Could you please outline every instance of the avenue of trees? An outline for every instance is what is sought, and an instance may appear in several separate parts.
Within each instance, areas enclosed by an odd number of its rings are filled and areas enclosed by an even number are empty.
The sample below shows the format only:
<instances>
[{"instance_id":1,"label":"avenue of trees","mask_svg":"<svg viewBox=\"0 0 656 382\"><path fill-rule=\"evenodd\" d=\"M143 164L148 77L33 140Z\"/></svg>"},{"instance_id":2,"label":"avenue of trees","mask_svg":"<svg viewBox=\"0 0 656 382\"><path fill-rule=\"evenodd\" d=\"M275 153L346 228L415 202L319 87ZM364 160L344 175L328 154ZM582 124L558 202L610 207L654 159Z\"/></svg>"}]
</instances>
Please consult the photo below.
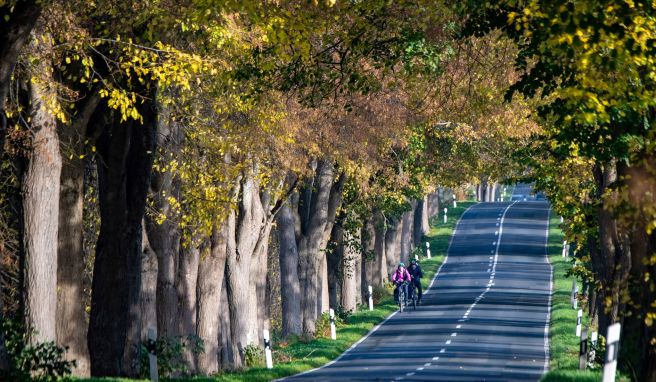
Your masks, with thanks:
<instances>
[{"instance_id":1,"label":"avenue of trees","mask_svg":"<svg viewBox=\"0 0 656 382\"><path fill-rule=\"evenodd\" d=\"M183 337L185 373L203 375L245 366L249 349L262 343L262 329L277 329L282 337L314 337L320 316L331 307L353 310L364 300L367 285L382 288L395 264L407 260L427 229L429 217L440 212L446 189L461 193L465 185L475 185L478 199L492 202L499 182L505 179L530 179L547 192L556 212L566 218L566 233L577 249L576 276L586 279L588 305L603 335L608 324L624 321L622 365L640 380L656 381L656 301L654 279L656 260L656 225L654 135L656 21L654 3L598 1L471 1L459 6L427 0L373 1L59 0L0 0L0 233L1 319L19 323L28 347L51 342L64 349L76 376L138 376L141 348L151 327L161 341ZM15 369L15 342L0 337L0 370Z\"/></svg>"}]
</instances>

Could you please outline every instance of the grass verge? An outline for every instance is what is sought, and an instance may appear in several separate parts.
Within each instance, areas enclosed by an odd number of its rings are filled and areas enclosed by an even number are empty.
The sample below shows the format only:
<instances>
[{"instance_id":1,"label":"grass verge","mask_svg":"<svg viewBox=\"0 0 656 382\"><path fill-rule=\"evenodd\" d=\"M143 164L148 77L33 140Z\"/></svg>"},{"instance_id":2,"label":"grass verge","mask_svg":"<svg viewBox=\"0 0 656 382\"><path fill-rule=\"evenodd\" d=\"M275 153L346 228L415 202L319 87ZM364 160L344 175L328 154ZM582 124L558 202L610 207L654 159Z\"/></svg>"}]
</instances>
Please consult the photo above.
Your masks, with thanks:
<instances>
[{"instance_id":1,"label":"grass verge","mask_svg":"<svg viewBox=\"0 0 656 382\"><path fill-rule=\"evenodd\" d=\"M553 268L553 284L552 307L550 327L550 370L542 377L541 382L585 382L600 381L601 375L599 370L592 371L588 370L582 371L578 369L579 357L579 337L575 336L576 330L577 310L573 310L570 299L573 278L564 276L572 268L571 258L562 258L562 252L563 234L560 227L560 217L555 215L552 210L549 228L548 247L547 247L549 258ZM589 320L584 309L584 325L589 324ZM579 291L583 287L579 282Z\"/></svg>"},{"instance_id":2,"label":"grass verge","mask_svg":"<svg viewBox=\"0 0 656 382\"><path fill-rule=\"evenodd\" d=\"M321 366L334 359L344 352L354 343L364 336L375 326L396 310L396 306L390 296L386 296L371 312L365 306L349 316L346 323L337 327L337 340L333 341L328 338L318 338L309 342L295 341L279 344L274 344L274 369L267 369L263 367L254 367L240 371L226 372L210 377L197 377L175 380L179 381L210 382L267 381L292 375ZM422 283L425 290L444 260L452 233L459 218L468 207L476 203L472 202L459 202L457 208L449 208L447 224L443 222L443 216L441 215L431 220L431 228L423 244L428 241L433 255L431 259L425 258L425 250L421 262L425 275ZM77 379L76 382L135 382L139 380L103 378L93 378L89 379ZM283 362L275 362L275 360L286 360Z\"/></svg>"}]
</instances>

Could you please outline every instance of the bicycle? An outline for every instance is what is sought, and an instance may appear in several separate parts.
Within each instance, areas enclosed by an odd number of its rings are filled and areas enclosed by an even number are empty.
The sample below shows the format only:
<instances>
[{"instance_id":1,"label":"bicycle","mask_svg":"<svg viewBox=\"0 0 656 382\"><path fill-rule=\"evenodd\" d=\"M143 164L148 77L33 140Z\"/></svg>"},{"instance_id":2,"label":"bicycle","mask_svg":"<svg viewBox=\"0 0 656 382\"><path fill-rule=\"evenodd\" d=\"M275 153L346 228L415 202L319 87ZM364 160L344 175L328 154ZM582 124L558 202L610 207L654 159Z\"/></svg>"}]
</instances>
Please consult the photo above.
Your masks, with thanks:
<instances>
[{"instance_id":1,"label":"bicycle","mask_svg":"<svg viewBox=\"0 0 656 382\"><path fill-rule=\"evenodd\" d=\"M416 287L414 283L415 282L410 282L408 286L408 297L405 304L409 304L410 300L411 302L412 300L413 310L416 310L417 302L417 296Z\"/></svg>"},{"instance_id":2,"label":"bicycle","mask_svg":"<svg viewBox=\"0 0 656 382\"><path fill-rule=\"evenodd\" d=\"M400 313L402 313L407 303L406 299L405 290L404 286L408 284L405 282L397 284L397 296Z\"/></svg>"}]
</instances>

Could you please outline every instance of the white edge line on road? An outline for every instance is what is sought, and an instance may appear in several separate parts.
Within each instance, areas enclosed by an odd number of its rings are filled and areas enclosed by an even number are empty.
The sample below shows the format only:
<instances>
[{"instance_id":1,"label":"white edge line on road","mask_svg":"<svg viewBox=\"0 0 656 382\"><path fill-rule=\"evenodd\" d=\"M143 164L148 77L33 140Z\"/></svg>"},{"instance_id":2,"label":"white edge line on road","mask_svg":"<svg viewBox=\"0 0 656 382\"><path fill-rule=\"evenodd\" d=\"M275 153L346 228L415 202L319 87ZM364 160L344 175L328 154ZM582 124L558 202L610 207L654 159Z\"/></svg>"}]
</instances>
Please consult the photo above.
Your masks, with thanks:
<instances>
[{"instance_id":1,"label":"white edge line on road","mask_svg":"<svg viewBox=\"0 0 656 382\"><path fill-rule=\"evenodd\" d=\"M352 345L345 351L333 360L319 367L296 374L278 379L272 381L274 382L283 381L289 378L301 376L324 368L329 366L337 362L350 352L354 348L365 340L372 334L376 331L391 318L399 312L395 311L369 331L367 334Z\"/></svg>"},{"instance_id":2,"label":"white edge line on road","mask_svg":"<svg viewBox=\"0 0 656 382\"><path fill-rule=\"evenodd\" d=\"M549 332L551 317L551 311L553 288L553 267L549 259L548 247L548 243L550 227L550 222L551 208L550 208L547 215L547 223L545 239L545 253L546 261L550 268L549 289L548 307L545 325L544 334L544 350L545 354L544 369L544 374L549 370L550 352L549 346L550 346L549 336Z\"/></svg>"}]
</instances>

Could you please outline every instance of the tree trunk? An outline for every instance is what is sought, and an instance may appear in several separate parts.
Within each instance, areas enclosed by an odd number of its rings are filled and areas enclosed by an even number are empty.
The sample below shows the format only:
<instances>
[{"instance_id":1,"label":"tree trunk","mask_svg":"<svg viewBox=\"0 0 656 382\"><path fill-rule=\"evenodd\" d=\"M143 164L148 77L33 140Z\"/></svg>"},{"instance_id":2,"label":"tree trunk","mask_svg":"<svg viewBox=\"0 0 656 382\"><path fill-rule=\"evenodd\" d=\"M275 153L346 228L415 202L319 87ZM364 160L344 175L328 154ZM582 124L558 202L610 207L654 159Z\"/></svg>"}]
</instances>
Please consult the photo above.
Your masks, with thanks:
<instances>
[{"instance_id":1,"label":"tree trunk","mask_svg":"<svg viewBox=\"0 0 656 382\"><path fill-rule=\"evenodd\" d=\"M298 253L296 245L295 230L295 224L291 209L288 205L284 205L281 209L277 217L278 235L280 246L280 265L282 312L282 334L285 338L291 335L300 335L302 332L302 325L300 287L298 275Z\"/></svg>"},{"instance_id":2,"label":"tree trunk","mask_svg":"<svg viewBox=\"0 0 656 382\"><path fill-rule=\"evenodd\" d=\"M360 228L352 234L346 233L345 244L341 244L344 252L342 259L342 275L341 294L340 298L342 307L348 311L355 311L357 307L357 303L362 301L360 298L360 281L361 270L360 270L362 255L358 247L353 244L361 240L360 235Z\"/></svg>"},{"instance_id":3,"label":"tree trunk","mask_svg":"<svg viewBox=\"0 0 656 382\"><path fill-rule=\"evenodd\" d=\"M413 234L414 246L417 247L421 245L422 240L424 236L428 234L429 229L428 216L428 197L424 196L423 198L418 200L414 215L414 221Z\"/></svg>"},{"instance_id":4,"label":"tree trunk","mask_svg":"<svg viewBox=\"0 0 656 382\"><path fill-rule=\"evenodd\" d=\"M220 294L219 325L218 331L219 333L219 364L221 369L229 369L235 366L235 356L232 352L231 339L232 336L231 331L230 316L229 303L227 293L227 282L226 277L223 277L223 283L221 286ZM226 245L226 256L227 254L227 243ZM225 229L228 228L227 224Z\"/></svg>"},{"instance_id":5,"label":"tree trunk","mask_svg":"<svg viewBox=\"0 0 656 382\"><path fill-rule=\"evenodd\" d=\"M177 318L179 335L185 338L196 335L197 321L197 292L200 258L202 253L210 252L204 238L200 244L190 243L188 247L182 247L179 262L177 289L178 299L178 313ZM194 356L189 349L185 349L183 356L191 374L195 373L195 364Z\"/></svg>"},{"instance_id":6,"label":"tree trunk","mask_svg":"<svg viewBox=\"0 0 656 382\"><path fill-rule=\"evenodd\" d=\"M300 195L299 207L300 227L300 237L297 242L300 263L299 281L304 292L301 297L301 307L303 319L303 334L310 336L314 335L315 329L315 320L321 314L317 304L322 298L322 264L326 242L333 224L337 208L341 202L341 190L344 180L343 174L338 182L333 183L333 164L326 161L319 161L314 179L306 184Z\"/></svg>"},{"instance_id":7,"label":"tree trunk","mask_svg":"<svg viewBox=\"0 0 656 382\"><path fill-rule=\"evenodd\" d=\"M440 211L439 194L436 192L432 192L434 193L429 194L427 198L428 202L428 218L429 220L436 216L439 216Z\"/></svg>"},{"instance_id":8,"label":"tree trunk","mask_svg":"<svg viewBox=\"0 0 656 382\"><path fill-rule=\"evenodd\" d=\"M157 258L151 247L144 229L142 233L143 247L141 265L141 294L139 300L141 307L141 327L140 338L147 338L149 328L157 329L156 303L157 269Z\"/></svg>"},{"instance_id":9,"label":"tree trunk","mask_svg":"<svg viewBox=\"0 0 656 382\"><path fill-rule=\"evenodd\" d=\"M413 209L404 213L402 217L402 226L400 246L401 248L400 254L400 258L401 262L407 262L410 256L412 250L413 238L414 208Z\"/></svg>"},{"instance_id":10,"label":"tree trunk","mask_svg":"<svg viewBox=\"0 0 656 382\"><path fill-rule=\"evenodd\" d=\"M252 306L257 307L252 312L252 316L251 321L254 322L253 333L255 340L258 345L263 343L263 336L262 329L264 329L264 324L268 316L267 307L265 303L266 297L266 281L268 269L268 245L271 232L271 224L266 223L261 234L262 236L261 243L254 254L253 263L254 268L251 272L251 291L249 295Z\"/></svg>"},{"instance_id":11,"label":"tree trunk","mask_svg":"<svg viewBox=\"0 0 656 382\"><path fill-rule=\"evenodd\" d=\"M327 252L327 272L329 296L329 306L336 307L341 305L338 298L340 286L340 274L342 278L343 276L340 269L343 262L345 247L344 249L343 236L344 232L343 225L345 217L345 213L341 213L337 218L332 230L331 237L328 246L329 250Z\"/></svg>"},{"instance_id":12,"label":"tree trunk","mask_svg":"<svg viewBox=\"0 0 656 382\"><path fill-rule=\"evenodd\" d=\"M385 249L387 272L385 280L389 280L396 267L400 261L400 239L402 228L402 219L399 218L395 219L388 220L387 229L385 235Z\"/></svg>"},{"instance_id":13,"label":"tree trunk","mask_svg":"<svg viewBox=\"0 0 656 382\"><path fill-rule=\"evenodd\" d=\"M387 275L387 262L385 241L387 228L384 215L380 211L376 211L373 216L374 232L374 251L375 255L372 285L382 287Z\"/></svg>"},{"instance_id":14,"label":"tree trunk","mask_svg":"<svg viewBox=\"0 0 656 382\"><path fill-rule=\"evenodd\" d=\"M252 319L256 314L257 307L252 305L252 301L249 297L255 252L264 228L265 218L257 187L252 174L245 174L243 179L240 178L238 187L239 191L238 210L230 213L228 220L227 260L226 265L227 291L229 303L231 331L231 344L236 368L242 368L244 359L246 347L257 340L256 333L257 329Z\"/></svg>"},{"instance_id":15,"label":"tree trunk","mask_svg":"<svg viewBox=\"0 0 656 382\"><path fill-rule=\"evenodd\" d=\"M138 107L144 122L142 126L133 121L123 124L113 124L104 129L98 147L102 159L98 165L101 225L96 250L92 287L92 297L88 341L91 363L91 373L95 376L137 376L137 354L139 343L140 308L139 304L142 242L142 221L152 166L152 154L156 147L156 125L153 105L146 101Z\"/></svg>"},{"instance_id":16,"label":"tree trunk","mask_svg":"<svg viewBox=\"0 0 656 382\"><path fill-rule=\"evenodd\" d=\"M180 180L166 167L165 169L153 172L149 192L155 212L165 217L164 221L158 221L149 213L146 218L146 227L149 240L157 257L158 263L157 292L157 306L158 338L170 338L178 335L177 319L178 315L178 295L176 287L180 249L181 232L177 215L170 203L170 196L180 201ZM182 128L179 123L172 121L166 106L159 106L163 113L158 120L158 156L164 163L177 158L184 140Z\"/></svg>"},{"instance_id":17,"label":"tree trunk","mask_svg":"<svg viewBox=\"0 0 656 382\"><path fill-rule=\"evenodd\" d=\"M90 373L89 354L86 341L87 335L87 324L84 300L84 278L79 276L85 273L84 250L83 246L84 230L83 212L84 208L84 173L86 160L81 158L85 152L84 141L87 136L87 126L100 100L98 94L91 94L72 126L60 126L61 148L62 152L71 151L70 159L65 157L62 168L60 186L58 241L57 294L57 345L69 348L65 356L77 362L72 374L85 378ZM101 117L98 111L95 116Z\"/></svg>"},{"instance_id":18,"label":"tree trunk","mask_svg":"<svg viewBox=\"0 0 656 382\"><path fill-rule=\"evenodd\" d=\"M8 95L14 67L26 43L28 42L30 34L40 16L42 9L40 1L32 0L26 0L24 1L19 1L12 5L8 3L0 7L0 44L0 159L4 154L4 147L7 128L7 120L4 106Z\"/></svg>"},{"instance_id":19,"label":"tree trunk","mask_svg":"<svg viewBox=\"0 0 656 382\"><path fill-rule=\"evenodd\" d=\"M375 245L375 232L374 223L370 217L364 224L361 236L361 243L364 254L362 261L362 301L367 301L368 287L376 288L378 286L374 282L375 264L376 260Z\"/></svg>"},{"instance_id":20,"label":"tree trunk","mask_svg":"<svg viewBox=\"0 0 656 382\"><path fill-rule=\"evenodd\" d=\"M30 95L32 147L27 170L22 182L24 231L23 242L25 254L24 266L25 320L27 327L35 330L34 335L30 336L30 342L34 344L40 342L56 340L57 283L57 254L60 184L62 161L60 154L56 118L48 110L46 104L54 95L37 83L30 83Z\"/></svg>"},{"instance_id":21,"label":"tree trunk","mask_svg":"<svg viewBox=\"0 0 656 382\"><path fill-rule=\"evenodd\" d=\"M222 223L220 228L214 227L211 238L211 246L208 255L202 258L199 269L197 290L198 302L197 335L204 342L204 351L198 355L197 371L205 376L217 373L220 368L220 359L221 347L219 342L220 336L220 310L228 308L221 304L221 289L224 284L224 275L227 252L227 228Z\"/></svg>"}]
</instances>

